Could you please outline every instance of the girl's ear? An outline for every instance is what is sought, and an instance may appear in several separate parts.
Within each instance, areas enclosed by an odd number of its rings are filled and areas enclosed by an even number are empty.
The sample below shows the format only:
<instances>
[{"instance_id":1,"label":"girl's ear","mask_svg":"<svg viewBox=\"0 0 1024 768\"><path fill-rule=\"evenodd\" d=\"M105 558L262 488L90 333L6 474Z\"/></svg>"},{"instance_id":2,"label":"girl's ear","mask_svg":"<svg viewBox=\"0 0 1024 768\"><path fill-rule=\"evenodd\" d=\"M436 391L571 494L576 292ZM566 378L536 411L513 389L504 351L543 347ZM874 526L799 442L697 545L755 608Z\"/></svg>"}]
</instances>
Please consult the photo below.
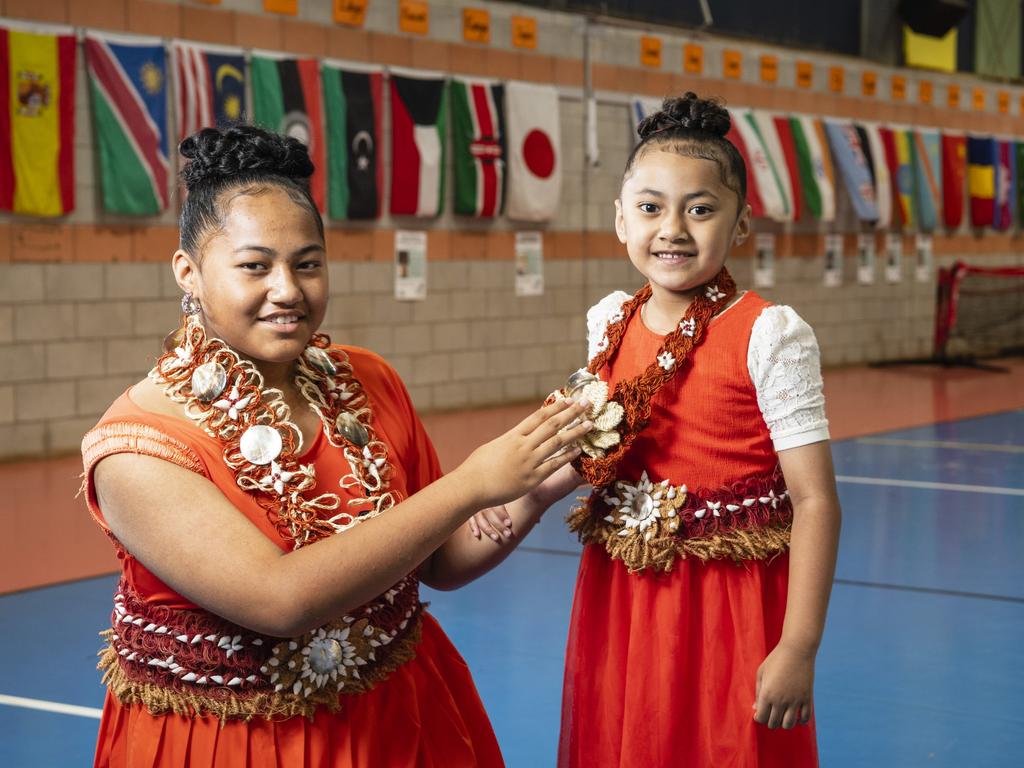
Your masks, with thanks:
<instances>
[{"instance_id":1,"label":"girl's ear","mask_svg":"<svg viewBox=\"0 0 1024 768\"><path fill-rule=\"evenodd\" d=\"M172 269L174 273L176 282L183 292L196 293L198 272L198 268L191 256L183 250L179 249L172 255Z\"/></svg>"},{"instance_id":2,"label":"girl's ear","mask_svg":"<svg viewBox=\"0 0 1024 768\"><path fill-rule=\"evenodd\" d=\"M615 230L620 243L626 244L626 232L622 209L621 199L616 199L614 202L616 212L615 217Z\"/></svg>"},{"instance_id":3,"label":"girl's ear","mask_svg":"<svg viewBox=\"0 0 1024 768\"><path fill-rule=\"evenodd\" d=\"M732 243L735 246L741 245L750 236L751 212L751 206L746 204L740 214L734 227L734 231Z\"/></svg>"}]
</instances>

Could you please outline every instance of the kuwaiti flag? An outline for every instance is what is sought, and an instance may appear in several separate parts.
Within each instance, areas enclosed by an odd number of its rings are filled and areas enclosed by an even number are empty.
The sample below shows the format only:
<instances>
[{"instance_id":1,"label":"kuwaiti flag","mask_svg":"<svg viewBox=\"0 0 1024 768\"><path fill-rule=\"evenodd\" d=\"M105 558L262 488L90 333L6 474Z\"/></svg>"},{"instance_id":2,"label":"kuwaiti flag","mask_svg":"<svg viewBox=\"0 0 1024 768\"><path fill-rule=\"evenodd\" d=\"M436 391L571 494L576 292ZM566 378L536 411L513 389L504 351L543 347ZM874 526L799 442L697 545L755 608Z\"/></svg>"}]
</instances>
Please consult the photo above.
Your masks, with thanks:
<instances>
[{"instance_id":1,"label":"kuwaiti flag","mask_svg":"<svg viewBox=\"0 0 1024 768\"><path fill-rule=\"evenodd\" d=\"M638 128L641 122L650 115L661 110L663 101L659 99L639 95L631 97L630 102L631 135L633 139L634 144L639 142Z\"/></svg>"},{"instance_id":2,"label":"kuwaiti flag","mask_svg":"<svg viewBox=\"0 0 1024 768\"><path fill-rule=\"evenodd\" d=\"M506 86L506 121L508 133L508 180L506 206L506 215L513 219L528 221L547 221L557 214L560 196L562 172L560 141L560 114L557 88L552 86L510 82Z\"/></svg>"},{"instance_id":3,"label":"kuwaiti flag","mask_svg":"<svg viewBox=\"0 0 1024 768\"><path fill-rule=\"evenodd\" d=\"M991 226L994 220L995 176L995 168L997 160L996 141L990 137L976 137L972 136L967 138L968 178L968 188L970 200L971 226L978 228Z\"/></svg>"},{"instance_id":4,"label":"kuwaiti flag","mask_svg":"<svg viewBox=\"0 0 1024 768\"><path fill-rule=\"evenodd\" d=\"M804 115L789 118L802 186L802 197L811 213L820 221L832 222L835 218L834 172L821 120Z\"/></svg>"},{"instance_id":5,"label":"kuwaiti flag","mask_svg":"<svg viewBox=\"0 0 1024 768\"><path fill-rule=\"evenodd\" d=\"M1013 221L1013 216L1016 175L1015 159L1011 141L999 140L997 146L997 158L995 192L996 192L993 228L1002 231L1009 229Z\"/></svg>"},{"instance_id":6,"label":"kuwaiti flag","mask_svg":"<svg viewBox=\"0 0 1024 768\"><path fill-rule=\"evenodd\" d=\"M962 224L964 205L964 187L966 172L966 137L962 135L943 134L941 138L943 186L943 221L946 228L958 229Z\"/></svg>"},{"instance_id":7,"label":"kuwaiti flag","mask_svg":"<svg viewBox=\"0 0 1024 768\"><path fill-rule=\"evenodd\" d=\"M180 141L206 127L222 126L245 119L245 97L247 78L246 63L241 49L175 42L171 47L177 119L177 136Z\"/></svg>"},{"instance_id":8,"label":"kuwaiti flag","mask_svg":"<svg viewBox=\"0 0 1024 768\"><path fill-rule=\"evenodd\" d=\"M777 116L773 118L774 127L784 158L787 172L790 182L791 198L794 220L799 220L802 206L802 200L799 165L791 126L788 118L783 116Z\"/></svg>"},{"instance_id":9,"label":"kuwaiti flag","mask_svg":"<svg viewBox=\"0 0 1024 768\"><path fill-rule=\"evenodd\" d=\"M870 171L856 131L851 124L826 120L825 129L834 160L839 169L857 216L861 221L876 222L879 216L875 194Z\"/></svg>"},{"instance_id":10,"label":"kuwaiti flag","mask_svg":"<svg viewBox=\"0 0 1024 768\"><path fill-rule=\"evenodd\" d=\"M382 168L380 153L383 75L380 69L354 69L349 64L341 65L324 60L321 72L323 82L328 168L328 212L331 218L349 220L378 218L381 210Z\"/></svg>"},{"instance_id":11,"label":"kuwaiti flag","mask_svg":"<svg viewBox=\"0 0 1024 768\"><path fill-rule=\"evenodd\" d=\"M879 216L875 226L879 229L886 229L890 226L892 218L892 197L891 182L887 162L878 124L857 124L855 127L872 176Z\"/></svg>"},{"instance_id":12,"label":"kuwaiti flag","mask_svg":"<svg viewBox=\"0 0 1024 768\"><path fill-rule=\"evenodd\" d=\"M90 32L83 41L90 80L94 132L98 148L103 206L106 211L122 214L153 215L167 208L169 173L167 115L167 79L164 44L158 39L122 38Z\"/></svg>"},{"instance_id":13,"label":"kuwaiti flag","mask_svg":"<svg viewBox=\"0 0 1024 768\"><path fill-rule=\"evenodd\" d=\"M391 73L391 112L392 174L390 210L392 214L431 217L439 215L442 209L444 196L445 143L448 84L443 76L408 76Z\"/></svg>"},{"instance_id":14,"label":"kuwaiti flag","mask_svg":"<svg viewBox=\"0 0 1024 768\"><path fill-rule=\"evenodd\" d=\"M791 194L779 171L778 165L785 166L780 147L777 155L772 156L769 146L769 140L762 132L758 118L752 110L738 109L730 111L734 126L740 135L747 151L747 160L753 173L756 187L766 216L776 221L791 221L793 217Z\"/></svg>"},{"instance_id":15,"label":"kuwaiti flag","mask_svg":"<svg viewBox=\"0 0 1024 768\"><path fill-rule=\"evenodd\" d=\"M452 142L456 214L489 218L498 215L503 208L505 185L505 148L504 86L496 82L455 78L451 82Z\"/></svg>"},{"instance_id":16,"label":"kuwaiti flag","mask_svg":"<svg viewBox=\"0 0 1024 768\"><path fill-rule=\"evenodd\" d=\"M918 224L918 217L914 168L916 151L912 131L894 127L893 132L897 169L897 189L901 209L904 213L903 225L907 228L916 228Z\"/></svg>"},{"instance_id":17,"label":"kuwaiti flag","mask_svg":"<svg viewBox=\"0 0 1024 768\"><path fill-rule=\"evenodd\" d=\"M935 130L915 130L909 135L914 143L914 167L916 206L918 217L918 228L924 232L931 232L937 227L942 211L942 194L941 157L939 133Z\"/></svg>"},{"instance_id":18,"label":"kuwaiti flag","mask_svg":"<svg viewBox=\"0 0 1024 768\"><path fill-rule=\"evenodd\" d=\"M253 106L253 120L273 131L295 138L306 145L315 169L311 179L310 190L315 203L321 211L325 209L325 179L326 175L325 146L321 101L321 84L318 60L309 58L294 58L286 55L254 52L251 59Z\"/></svg>"},{"instance_id":19,"label":"kuwaiti flag","mask_svg":"<svg viewBox=\"0 0 1024 768\"><path fill-rule=\"evenodd\" d=\"M74 168L76 41L70 29L48 34L15 26L0 26L0 210L40 216L60 216L74 210L75 173Z\"/></svg>"},{"instance_id":20,"label":"kuwaiti flag","mask_svg":"<svg viewBox=\"0 0 1024 768\"><path fill-rule=\"evenodd\" d=\"M737 126L737 120L731 114L730 129L726 136L727 140L733 144L743 158L746 171L746 200L751 209L751 216L756 218L763 217L765 213L764 204L760 197L749 151Z\"/></svg>"}]
</instances>

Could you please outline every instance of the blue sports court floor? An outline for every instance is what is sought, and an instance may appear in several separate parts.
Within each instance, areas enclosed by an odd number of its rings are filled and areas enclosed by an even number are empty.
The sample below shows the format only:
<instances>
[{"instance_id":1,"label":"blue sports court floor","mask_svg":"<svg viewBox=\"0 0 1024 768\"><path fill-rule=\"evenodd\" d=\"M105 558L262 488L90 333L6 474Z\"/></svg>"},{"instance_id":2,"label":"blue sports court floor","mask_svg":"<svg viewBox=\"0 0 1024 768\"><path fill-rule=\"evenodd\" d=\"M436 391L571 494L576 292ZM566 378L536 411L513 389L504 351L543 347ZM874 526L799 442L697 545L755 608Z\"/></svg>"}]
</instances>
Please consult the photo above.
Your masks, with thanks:
<instances>
[{"instance_id":1,"label":"blue sports court floor","mask_svg":"<svg viewBox=\"0 0 1024 768\"><path fill-rule=\"evenodd\" d=\"M842 542L828 625L817 668L816 699L822 765L828 768L1002 768L1024 763L1024 410L837 442L833 445L844 515ZM557 740L563 652L579 548L560 522L567 503L551 511L533 535L502 567L461 591L424 596L471 666L511 768L553 767ZM90 765L102 692L94 665L98 631L107 624L115 577L104 577L0 597L0 731L3 735L0 764L9 768L55 768Z\"/></svg>"}]
</instances>

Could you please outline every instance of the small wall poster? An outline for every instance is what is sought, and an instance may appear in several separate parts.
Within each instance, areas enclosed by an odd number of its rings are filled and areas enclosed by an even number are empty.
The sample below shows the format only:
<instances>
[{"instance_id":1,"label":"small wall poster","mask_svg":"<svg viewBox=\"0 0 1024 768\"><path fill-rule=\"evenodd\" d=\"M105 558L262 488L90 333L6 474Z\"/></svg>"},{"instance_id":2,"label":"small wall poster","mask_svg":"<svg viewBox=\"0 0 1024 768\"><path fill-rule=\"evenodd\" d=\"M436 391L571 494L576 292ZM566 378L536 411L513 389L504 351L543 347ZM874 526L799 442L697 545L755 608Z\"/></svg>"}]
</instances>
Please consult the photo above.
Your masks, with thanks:
<instances>
[{"instance_id":1,"label":"small wall poster","mask_svg":"<svg viewBox=\"0 0 1024 768\"><path fill-rule=\"evenodd\" d=\"M776 238L773 233L756 234L755 243L755 257L753 281L756 288L774 287Z\"/></svg>"},{"instance_id":2,"label":"small wall poster","mask_svg":"<svg viewBox=\"0 0 1024 768\"><path fill-rule=\"evenodd\" d=\"M897 233L891 233L886 236L886 262L885 273L886 281L890 283L898 283L902 281L902 236Z\"/></svg>"},{"instance_id":3,"label":"small wall poster","mask_svg":"<svg viewBox=\"0 0 1024 768\"><path fill-rule=\"evenodd\" d=\"M544 294L543 245L542 234L536 231L516 232L515 245L515 292L517 296L539 296Z\"/></svg>"},{"instance_id":4,"label":"small wall poster","mask_svg":"<svg viewBox=\"0 0 1024 768\"><path fill-rule=\"evenodd\" d=\"M915 277L918 282L927 282L931 280L934 272L933 245L932 235L918 234L916 238L916 254Z\"/></svg>"},{"instance_id":5,"label":"small wall poster","mask_svg":"<svg viewBox=\"0 0 1024 768\"><path fill-rule=\"evenodd\" d=\"M839 234L827 234L824 240L825 247L823 280L826 287L837 287L842 284L843 258L843 236Z\"/></svg>"},{"instance_id":6,"label":"small wall poster","mask_svg":"<svg viewBox=\"0 0 1024 768\"><path fill-rule=\"evenodd\" d=\"M427 259L427 233L423 231L395 231L395 298L399 300L422 300L426 299Z\"/></svg>"},{"instance_id":7,"label":"small wall poster","mask_svg":"<svg viewBox=\"0 0 1024 768\"><path fill-rule=\"evenodd\" d=\"M861 284L873 284L875 280L875 237L871 234L860 234L857 240L857 252L858 256L857 269L858 282Z\"/></svg>"}]
</instances>

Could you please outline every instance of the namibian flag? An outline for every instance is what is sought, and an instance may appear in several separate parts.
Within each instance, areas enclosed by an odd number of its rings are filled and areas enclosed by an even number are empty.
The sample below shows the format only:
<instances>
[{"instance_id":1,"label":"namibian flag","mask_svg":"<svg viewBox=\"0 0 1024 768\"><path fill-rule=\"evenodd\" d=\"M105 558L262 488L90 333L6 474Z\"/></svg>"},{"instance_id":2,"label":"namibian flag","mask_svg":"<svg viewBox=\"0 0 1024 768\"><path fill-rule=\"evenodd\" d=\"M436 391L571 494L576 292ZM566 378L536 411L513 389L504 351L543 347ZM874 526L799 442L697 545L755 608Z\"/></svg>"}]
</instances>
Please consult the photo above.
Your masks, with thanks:
<instances>
[{"instance_id":1,"label":"namibian flag","mask_svg":"<svg viewBox=\"0 0 1024 768\"><path fill-rule=\"evenodd\" d=\"M452 135L455 193L455 213L479 217L494 217L501 212L504 200L506 154L504 108L504 86L497 83L454 78L451 85L452 111Z\"/></svg>"},{"instance_id":2,"label":"namibian flag","mask_svg":"<svg viewBox=\"0 0 1024 768\"><path fill-rule=\"evenodd\" d=\"M964 184L966 173L966 138L962 135L943 134L941 139L942 147L943 203L944 225L950 229L958 229L962 223L964 204Z\"/></svg>"},{"instance_id":3,"label":"namibian flag","mask_svg":"<svg viewBox=\"0 0 1024 768\"><path fill-rule=\"evenodd\" d=\"M442 77L409 77L392 74L390 79L391 85L392 181L390 210L392 214L431 217L440 215L444 199L445 135L447 80Z\"/></svg>"},{"instance_id":4,"label":"namibian flag","mask_svg":"<svg viewBox=\"0 0 1024 768\"><path fill-rule=\"evenodd\" d=\"M295 138L306 145L315 168L311 181L310 191L318 208L323 211L325 207L325 143L322 125L320 68L317 59L300 59L264 53L252 56L251 61L254 121L273 131Z\"/></svg>"},{"instance_id":5,"label":"namibian flag","mask_svg":"<svg viewBox=\"0 0 1024 768\"><path fill-rule=\"evenodd\" d=\"M38 34L0 26L0 181L0 209L29 215L60 216L74 209L75 66L76 42L72 34Z\"/></svg>"},{"instance_id":6,"label":"namibian flag","mask_svg":"<svg viewBox=\"0 0 1024 768\"><path fill-rule=\"evenodd\" d=\"M84 45L90 80L94 130L99 151L101 186L104 209L112 213L146 215L157 214L168 206L168 178L169 174L166 97L167 83L164 46L159 40L143 42L137 39L123 39L89 33L85 39Z\"/></svg>"},{"instance_id":7,"label":"namibian flag","mask_svg":"<svg viewBox=\"0 0 1024 768\"><path fill-rule=\"evenodd\" d=\"M245 118L246 66L242 50L180 43L174 43L171 49L174 65L178 140L180 141L205 127L224 126Z\"/></svg>"},{"instance_id":8,"label":"namibian flag","mask_svg":"<svg viewBox=\"0 0 1024 768\"><path fill-rule=\"evenodd\" d=\"M995 203L993 228L1002 231L1009 229L1013 221L1013 212L1015 205L1014 197L1016 192L1016 175L1015 158L1011 141L998 141L997 146L997 160L995 186Z\"/></svg>"},{"instance_id":9,"label":"namibian flag","mask_svg":"<svg viewBox=\"0 0 1024 768\"><path fill-rule=\"evenodd\" d=\"M332 63L324 62L322 72L327 129L328 185L328 212L332 219L376 219L381 214L382 164L380 156L382 101L382 73L378 71L354 71L340 68Z\"/></svg>"},{"instance_id":10,"label":"namibian flag","mask_svg":"<svg viewBox=\"0 0 1024 768\"><path fill-rule=\"evenodd\" d=\"M977 228L991 226L994 220L995 180L995 168L997 160L996 141L990 137L968 137L967 142L968 174L968 189L970 201L971 225Z\"/></svg>"}]
</instances>

